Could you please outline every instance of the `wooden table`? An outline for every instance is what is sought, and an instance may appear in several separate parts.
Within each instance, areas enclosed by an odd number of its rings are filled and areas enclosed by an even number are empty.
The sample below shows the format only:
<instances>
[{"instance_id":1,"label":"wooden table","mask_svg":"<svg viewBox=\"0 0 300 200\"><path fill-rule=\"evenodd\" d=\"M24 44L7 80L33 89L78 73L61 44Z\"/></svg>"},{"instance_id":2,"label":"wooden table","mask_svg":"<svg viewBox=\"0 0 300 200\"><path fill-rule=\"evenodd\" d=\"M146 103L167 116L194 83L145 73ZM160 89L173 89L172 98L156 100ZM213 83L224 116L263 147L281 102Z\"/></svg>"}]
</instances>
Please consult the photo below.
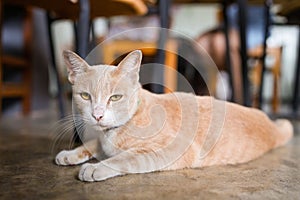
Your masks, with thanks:
<instances>
[{"instance_id":1,"label":"wooden table","mask_svg":"<svg viewBox=\"0 0 300 200\"><path fill-rule=\"evenodd\" d=\"M86 2L90 4L90 17L93 18L101 16L103 17L107 17L119 15L144 15L147 11L147 7L142 0L90 0ZM3 3L7 3L17 5L28 6L32 6L44 9L48 11L53 12L60 18L77 20L79 18L81 9L81 0L2 0Z\"/></svg>"},{"instance_id":2,"label":"wooden table","mask_svg":"<svg viewBox=\"0 0 300 200\"><path fill-rule=\"evenodd\" d=\"M147 13L148 9L143 0L0 0L0 13L2 13L2 5L5 4L16 5L28 7L36 7L41 8L45 10L49 13L56 18L61 19L69 19L77 21L77 35L78 39L76 45L76 51L82 58L86 57L88 49L90 25L90 20L96 17L109 17L119 15L143 15ZM60 117L65 117L65 112L63 100L63 95L59 77L58 71L55 64L54 51L51 32L52 31L48 30L50 43L52 62L52 66L56 76L58 88L58 96L60 113ZM50 28L50 24L48 21L48 29ZM1 26L0 29L1 32Z\"/></svg>"},{"instance_id":3,"label":"wooden table","mask_svg":"<svg viewBox=\"0 0 300 200\"><path fill-rule=\"evenodd\" d=\"M41 8L53 14L57 18L65 19L69 19L78 21L78 38L79 36L78 52L81 56L85 57L87 52L86 52L85 48L88 44L80 44L85 43L88 37L88 31L89 21L96 17L107 17L119 15L143 15L147 13L147 7L142 0L50 0L2 0L3 3L25 6L29 6Z\"/></svg>"}]
</instances>

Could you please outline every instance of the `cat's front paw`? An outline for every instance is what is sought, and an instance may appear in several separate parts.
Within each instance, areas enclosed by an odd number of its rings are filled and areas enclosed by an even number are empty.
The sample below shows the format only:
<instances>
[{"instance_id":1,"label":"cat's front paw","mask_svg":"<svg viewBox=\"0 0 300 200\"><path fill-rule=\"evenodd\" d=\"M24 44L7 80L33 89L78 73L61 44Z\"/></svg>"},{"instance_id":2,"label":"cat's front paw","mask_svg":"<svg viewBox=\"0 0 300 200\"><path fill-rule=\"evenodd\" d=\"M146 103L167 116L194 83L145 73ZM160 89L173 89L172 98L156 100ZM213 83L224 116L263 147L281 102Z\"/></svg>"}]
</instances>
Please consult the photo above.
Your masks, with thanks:
<instances>
[{"instance_id":1,"label":"cat's front paw","mask_svg":"<svg viewBox=\"0 0 300 200\"><path fill-rule=\"evenodd\" d=\"M110 168L100 163L93 164L87 163L81 167L78 178L82 181L92 182L97 181L102 181L115 176L121 175L121 173Z\"/></svg>"},{"instance_id":2,"label":"cat's front paw","mask_svg":"<svg viewBox=\"0 0 300 200\"><path fill-rule=\"evenodd\" d=\"M81 168L79 173L79 177L78 178L82 181L92 182L95 181L94 175L94 171L95 172L97 168L97 164L92 164L86 163L88 164L84 164Z\"/></svg>"},{"instance_id":3,"label":"cat's front paw","mask_svg":"<svg viewBox=\"0 0 300 200\"><path fill-rule=\"evenodd\" d=\"M72 150L68 151L64 150L57 154L57 155L55 159L56 164L59 165L75 165L79 164L88 160L88 158L80 156L77 151L78 150Z\"/></svg>"}]
</instances>

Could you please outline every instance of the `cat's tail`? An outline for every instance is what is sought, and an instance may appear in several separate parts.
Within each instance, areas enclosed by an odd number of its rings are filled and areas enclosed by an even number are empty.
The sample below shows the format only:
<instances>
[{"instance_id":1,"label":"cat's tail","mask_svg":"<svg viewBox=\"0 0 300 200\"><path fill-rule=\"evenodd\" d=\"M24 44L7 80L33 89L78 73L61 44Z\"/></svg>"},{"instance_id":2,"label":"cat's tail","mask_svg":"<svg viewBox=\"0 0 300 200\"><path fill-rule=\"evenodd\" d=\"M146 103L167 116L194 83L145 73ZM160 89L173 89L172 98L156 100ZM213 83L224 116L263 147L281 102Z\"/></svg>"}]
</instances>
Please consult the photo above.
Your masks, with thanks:
<instances>
[{"instance_id":1,"label":"cat's tail","mask_svg":"<svg viewBox=\"0 0 300 200\"><path fill-rule=\"evenodd\" d=\"M286 119L278 119L274 122L279 132L276 136L276 142L275 147L277 147L285 145L293 136L293 127L290 121Z\"/></svg>"}]
</instances>

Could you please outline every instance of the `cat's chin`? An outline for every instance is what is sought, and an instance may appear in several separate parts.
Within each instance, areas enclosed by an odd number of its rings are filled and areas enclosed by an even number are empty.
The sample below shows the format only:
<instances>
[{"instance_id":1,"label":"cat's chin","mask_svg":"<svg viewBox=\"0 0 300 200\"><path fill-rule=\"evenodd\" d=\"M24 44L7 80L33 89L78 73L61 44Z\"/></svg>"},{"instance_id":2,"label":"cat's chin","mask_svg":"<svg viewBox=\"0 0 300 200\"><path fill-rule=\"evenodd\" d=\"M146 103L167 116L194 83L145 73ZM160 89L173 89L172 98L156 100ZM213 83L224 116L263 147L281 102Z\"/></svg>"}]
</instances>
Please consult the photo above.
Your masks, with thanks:
<instances>
[{"instance_id":1,"label":"cat's chin","mask_svg":"<svg viewBox=\"0 0 300 200\"><path fill-rule=\"evenodd\" d=\"M97 124L99 123L95 124L94 123L93 127L95 130L100 131L105 131L110 129L114 126L112 126L101 124Z\"/></svg>"},{"instance_id":2,"label":"cat's chin","mask_svg":"<svg viewBox=\"0 0 300 200\"><path fill-rule=\"evenodd\" d=\"M92 128L97 131L104 131L108 128L103 126L97 125L93 125Z\"/></svg>"}]
</instances>

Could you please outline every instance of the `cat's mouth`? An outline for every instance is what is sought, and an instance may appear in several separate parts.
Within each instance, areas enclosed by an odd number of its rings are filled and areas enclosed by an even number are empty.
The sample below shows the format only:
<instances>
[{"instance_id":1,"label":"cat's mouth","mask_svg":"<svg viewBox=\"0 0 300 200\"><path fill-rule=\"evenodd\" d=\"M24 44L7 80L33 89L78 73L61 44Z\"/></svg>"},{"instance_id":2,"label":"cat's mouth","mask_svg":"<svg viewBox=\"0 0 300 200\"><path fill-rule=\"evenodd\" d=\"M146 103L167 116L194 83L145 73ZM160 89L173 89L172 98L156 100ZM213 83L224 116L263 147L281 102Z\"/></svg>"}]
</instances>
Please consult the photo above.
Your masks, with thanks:
<instances>
[{"instance_id":1,"label":"cat's mouth","mask_svg":"<svg viewBox=\"0 0 300 200\"><path fill-rule=\"evenodd\" d=\"M98 122L94 124L94 126L99 127L104 127L104 128L109 126L107 124L103 124L103 123Z\"/></svg>"},{"instance_id":2,"label":"cat's mouth","mask_svg":"<svg viewBox=\"0 0 300 200\"><path fill-rule=\"evenodd\" d=\"M102 131L110 128L110 126L98 124L97 122L97 124L93 124L93 126L92 126L95 130L99 130Z\"/></svg>"},{"instance_id":3,"label":"cat's mouth","mask_svg":"<svg viewBox=\"0 0 300 200\"><path fill-rule=\"evenodd\" d=\"M111 125L101 122L96 122L94 125L94 127L103 128L101 129L106 129L111 127Z\"/></svg>"},{"instance_id":4,"label":"cat's mouth","mask_svg":"<svg viewBox=\"0 0 300 200\"><path fill-rule=\"evenodd\" d=\"M118 126L104 125L98 124L94 124L94 127L96 130L105 132L115 129L120 127Z\"/></svg>"}]
</instances>

